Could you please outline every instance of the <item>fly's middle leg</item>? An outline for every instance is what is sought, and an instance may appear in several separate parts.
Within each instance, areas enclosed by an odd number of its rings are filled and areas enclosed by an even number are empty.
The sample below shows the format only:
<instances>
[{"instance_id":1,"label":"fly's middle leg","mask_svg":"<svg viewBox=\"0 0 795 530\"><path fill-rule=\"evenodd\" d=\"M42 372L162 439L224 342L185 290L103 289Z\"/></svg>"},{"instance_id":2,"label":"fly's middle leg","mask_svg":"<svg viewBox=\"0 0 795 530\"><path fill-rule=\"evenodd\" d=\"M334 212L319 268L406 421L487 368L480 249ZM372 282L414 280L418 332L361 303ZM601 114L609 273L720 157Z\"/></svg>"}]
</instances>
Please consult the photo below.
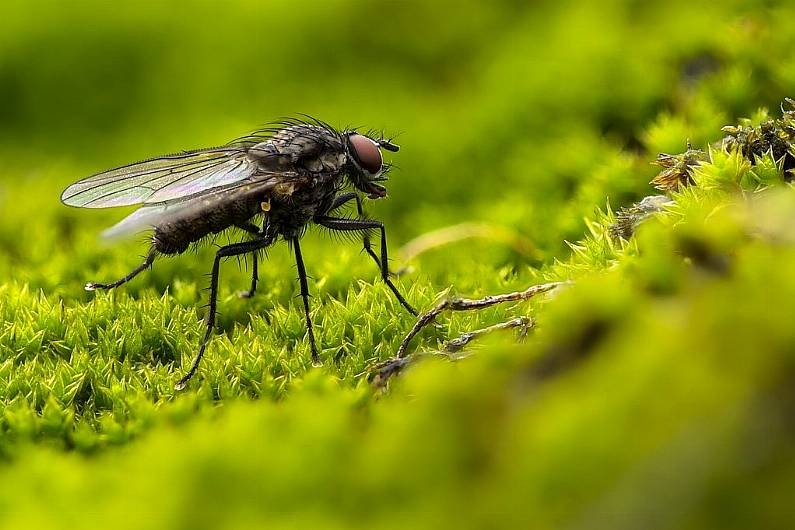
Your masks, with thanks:
<instances>
[{"instance_id":1,"label":"fly's middle leg","mask_svg":"<svg viewBox=\"0 0 795 530\"><path fill-rule=\"evenodd\" d=\"M257 252L251 252L252 264L252 276L250 288L249 290L240 291L237 293L238 297L243 298L250 298L255 295L258 282L258 256Z\"/></svg>"},{"instance_id":2,"label":"fly's middle leg","mask_svg":"<svg viewBox=\"0 0 795 530\"><path fill-rule=\"evenodd\" d=\"M153 245L150 249L142 263L125 276L113 282L109 283L88 282L84 287L86 291L93 291L99 289L105 290L112 289L130 281L141 272L151 266L156 256L156 251Z\"/></svg>"},{"instance_id":3,"label":"fly's middle leg","mask_svg":"<svg viewBox=\"0 0 795 530\"><path fill-rule=\"evenodd\" d=\"M248 290L240 291L236 294L241 298L250 298L254 296L256 292L258 281L258 251L256 251L251 253L252 263L252 275L250 289ZM254 224L250 222L242 224L238 226L253 236L260 238L264 236L265 229L264 225L262 230Z\"/></svg>"},{"instance_id":4,"label":"fly's middle leg","mask_svg":"<svg viewBox=\"0 0 795 530\"><path fill-rule=\"evenodd\" d=\"M299 275L300 291L303 302L306 322L312 355L313 364L317 366L321 364L315 339L310 315L309 298L310 296L308 287L307 276L300 248L300 244L298 238L294 238L291 242L294 249L297 267Z\"/></svg>"}]
</instances>

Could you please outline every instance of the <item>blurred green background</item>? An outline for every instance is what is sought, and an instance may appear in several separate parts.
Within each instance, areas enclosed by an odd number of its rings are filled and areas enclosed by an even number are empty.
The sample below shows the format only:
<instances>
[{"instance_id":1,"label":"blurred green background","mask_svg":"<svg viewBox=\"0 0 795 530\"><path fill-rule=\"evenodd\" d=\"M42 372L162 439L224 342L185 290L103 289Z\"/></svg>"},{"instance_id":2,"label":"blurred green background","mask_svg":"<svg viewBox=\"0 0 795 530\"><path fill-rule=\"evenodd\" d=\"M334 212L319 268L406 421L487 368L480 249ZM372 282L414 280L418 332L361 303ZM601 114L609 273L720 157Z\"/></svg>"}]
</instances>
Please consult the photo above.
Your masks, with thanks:
<instances>
[{"instance_id":1,"label":"blurred green background","mask_svg":"<svg viewBox=\"0 0 795 530\"><path fill-rule=\"evenodd\" d=\"M562 253L562 239L577 239L583 229L582 218L608 199L617 206L648 193L644 181L654 170L633 156L639 151L680 150L685 137L701 143L722 122L751 113L759 106L776 107L792 82L791 59L769 56L770 46L786 46L789 36L769 27L769 20L784 20L786 13L751 2L727 2L717 8L708 3L682 2L653 7L643 2L456 3L332 2L263 2L114 5L101 2L72 5L46 2L34 10L27 3L8 3L2 29L0 139L6 168L2 176L6 199L17 194L19 183L41 192L28 216L56 204L58 188L95 171L157 154L223 143L278 117L307 112L333 124L381 128L397 136L404 150L393 158L398 167L390 184L391 197L371 207L400 242L433 228L468 221L488 221L506 225L532 242L537 261ZM681 112L686 121L676 139L649 137L649 127L668 112ZM99 227L120 217L120 212L99 213L58 211L71 222L93 222ZM477 259L510 260L497 249L491 248Z\"/></svg>"},{"instance_id":2,"label":"blurred green background","mask_svg":"<svg viewBox=\"0 0 795 530\"><path fill-rule=\"evenodd\" d=\"M650 194L656 153L684 151L688 139L701 148L723 136L719 128L795 95L795 8L785 1L564 1L435 2L346 0L110 3L92 2L3 2L0 23L0 443L0 525L11 526L248 527L267 524L283 527L590 527L629 528L787 526L793 472L791 295L795 290L785 264L795 264L792 248L747 246L743 238L715 237L744 260L735 277L708 280L677 263L681 256L664 231L653 232L639 256L577 260L565 242L582 240L597 209L622 207ZM310 232L304 247L325 367L311 369L290 254L274 247L261 271L262 291L252 302L235 299L248 274L230 263L221 274L221 328L192 387L178 395L172 387L197 345L212 247L161 262L115 294L83 293L85 281L114 279L135 266L147 246L139 239L109 247L98 241L99 232L132 210L73 210L58 202L64 186L95 171L160 154L225 143L270 121L308 113L334 125L383 129L400 143L387 199L367 204L368 212L386 223L394 267L412 266L399 281L413 303L425 309L444 288L476 296L522 288L541 280L577 277L579 284L557 300L457 317L417 340L429 350L460 332L523 312L540 318L541 331L519 346L505 333L463 363L427 362L408 372L387 394L373 389L363 375L372 362L390 357L413 321L395 305L357 245ZM400 248L422 234L463 223L484 223L483 237L455 241L404 263ZM596 361L543 384L533 374L533 361L548 354L583 350ZM612 329L606 343L589 343L593 330ZM731 294L747 293L742 305Z\"/></svg>"}]
</instances>

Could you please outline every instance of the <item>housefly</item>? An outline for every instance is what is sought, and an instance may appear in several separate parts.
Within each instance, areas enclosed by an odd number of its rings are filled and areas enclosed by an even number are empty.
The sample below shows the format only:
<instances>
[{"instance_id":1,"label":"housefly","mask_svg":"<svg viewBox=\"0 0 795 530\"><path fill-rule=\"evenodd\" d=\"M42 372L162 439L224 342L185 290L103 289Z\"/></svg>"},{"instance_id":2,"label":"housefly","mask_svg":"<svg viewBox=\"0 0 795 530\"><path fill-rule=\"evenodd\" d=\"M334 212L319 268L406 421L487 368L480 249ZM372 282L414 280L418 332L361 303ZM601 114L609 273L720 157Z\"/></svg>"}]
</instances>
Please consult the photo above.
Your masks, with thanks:
<instances>
[{"instance_id":1,"label":"housefly","mask_svg":"<svg viewBox=\"0 0 795 530\"><path fill-rule=\"evenodd\" d=\"M362 194L371 199L385 198L387 189L382 185L390 168L382 159L381 149L397 153L400 148L389 140L371 133L363 134L354 129L338 130L321 121L308 117L282 121L235 140L223 146L182 152L149 159L101 172L70 185L60 196L65 205L86 208L103 208L139 204L143 206L103 233L109 237L152 229L151 244L144 261L125 276L110 283L87 282L85 290L112 289L129 281L152 264L157 256L181 254L193 243L231 228L243 229L247 234L246 240L220 247L216 252L210 277L209 302L204 336L191 366L175 387L181 390L195 373L205 351L215 323L220 262L225 258L250 254L253 261L251 287L245 296L252 296L257 288L257 253L282 239L286 240L294 251L313 362L320 362L310 317L308 284L299 241L310 222L334 231L361 233L365 250L379 267L382 278L402 306L413 315L417 314L390 279L385 230L382 222L363 217ZM356 201L357 218L335 215L335 211L350 201ZM380 231L380 256L370 247L370 231Z\"/></svg>"}]
</instances>

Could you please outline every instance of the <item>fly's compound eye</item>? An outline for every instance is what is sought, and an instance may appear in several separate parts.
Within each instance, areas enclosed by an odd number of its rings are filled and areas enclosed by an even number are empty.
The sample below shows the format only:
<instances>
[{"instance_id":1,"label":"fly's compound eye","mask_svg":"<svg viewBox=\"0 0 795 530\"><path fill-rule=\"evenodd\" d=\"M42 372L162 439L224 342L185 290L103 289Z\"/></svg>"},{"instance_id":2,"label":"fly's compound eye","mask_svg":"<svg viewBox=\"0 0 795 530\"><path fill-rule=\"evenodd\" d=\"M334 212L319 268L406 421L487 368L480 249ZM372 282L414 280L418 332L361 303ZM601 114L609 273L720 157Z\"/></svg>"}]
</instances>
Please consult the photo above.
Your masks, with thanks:
<instances>
[{"instance_id":1,"label":"fly's compound eye","mask_svg":"<svg viewBox=\"0 0 795 530\"><path fill-rule=\"evenodd\" d=\"M374 175L381 171L382 165L382 157L378 144L372 140L362 135L356 134L349 135L349 140L353 148L354 154L360 166L369 173Z\"/></svg>"}]
</instances>

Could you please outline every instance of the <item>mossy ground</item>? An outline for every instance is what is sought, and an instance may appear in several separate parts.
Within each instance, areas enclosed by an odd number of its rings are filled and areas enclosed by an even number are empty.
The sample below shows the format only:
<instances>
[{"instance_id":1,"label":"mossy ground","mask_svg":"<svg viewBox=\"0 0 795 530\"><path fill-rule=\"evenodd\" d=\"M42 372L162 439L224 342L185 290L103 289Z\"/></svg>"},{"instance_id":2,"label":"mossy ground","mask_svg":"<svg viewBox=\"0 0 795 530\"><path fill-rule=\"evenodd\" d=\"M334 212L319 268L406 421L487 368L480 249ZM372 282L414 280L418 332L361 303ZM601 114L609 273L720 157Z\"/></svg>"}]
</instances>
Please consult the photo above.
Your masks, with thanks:
<instances>
[{"instance_id":1,"label":"mossy ground","mask_svg":"<svg viewBox=\"0 0 795 530\"><path fill-rule=\"evenodd\" d=\"M795 94L793 8L769 2L704 3L560 2L523 7L509 2L471 5L344 2L302 4L237 2L222 9L201 2L186 8L50 4L38 11L10 3L0 27L0 160L0 523L7 527L243 528L248 527L597 527L618 528L787 527L793 516L788 497L795 482L795 325L795 235L795 196L776 160L749 161L718 149L694 172L695 185L668 193L677 203L642 224L628 242L611 237L612 212L651 194L657 154L704 148L723 137L720 129L745 117L761 122L760 106L777 118L779 101ZM256 298L241 300L234 294L248 285L248 272L231 260L222 268L219 328L196 376L183 393L173 389L200 341L212 247L157 262L152 270L112 293L85 293L85 281L117 278L136 265L146 246L139 240L103 247L96 235L125 212L69 209L57 201L63 186L96 170L163 152L222 143L274 118L300 111L333 123L388 127L401 145L386 200L368 203L369 214L386 222L395 269L404 243L439 228L470 222L491 225L495 237L465 239L423 252L396 281L413 305L427 310L445 289L470 297L513 291L546 281L573 280L573 284L528 302L445 316L414 339L411 350L434 351L460 333L525 314L538 324L522 342L510 331L479 340L464 361L424 358L379 390L367 381L367 368L392 356L415 321L398 306L357 244L310 230L303 245L323 366L312 367L291 255L282 244L267 253Z\"/></svg>"}]
</instances>

